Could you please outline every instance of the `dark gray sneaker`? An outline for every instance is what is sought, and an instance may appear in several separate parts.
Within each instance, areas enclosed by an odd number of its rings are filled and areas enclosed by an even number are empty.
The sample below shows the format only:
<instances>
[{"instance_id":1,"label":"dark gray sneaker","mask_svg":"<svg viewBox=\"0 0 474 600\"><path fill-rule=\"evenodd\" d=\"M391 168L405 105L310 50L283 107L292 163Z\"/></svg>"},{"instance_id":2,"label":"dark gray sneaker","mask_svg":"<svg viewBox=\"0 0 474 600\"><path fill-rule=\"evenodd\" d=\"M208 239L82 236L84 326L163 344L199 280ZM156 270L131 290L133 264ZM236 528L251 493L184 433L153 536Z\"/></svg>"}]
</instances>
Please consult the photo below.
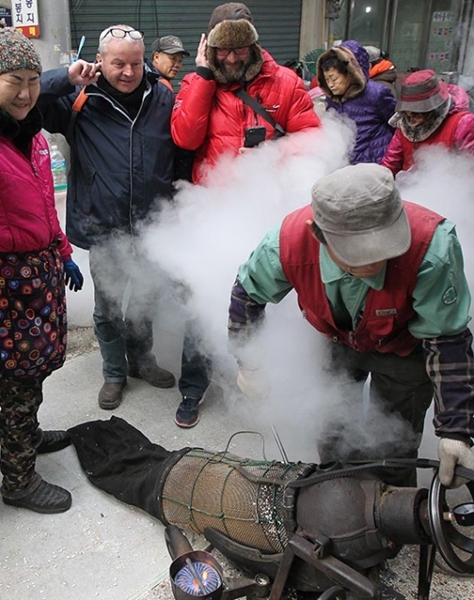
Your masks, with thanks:
<instances>
[{"instance_id":1,"label":"dark gray sneaker","mask_svg":"<svg viewBox=\"0 0 474 600\"><path fill-rule=\"evenodd\" d=\"M203 398L199 399L183 396L182 400L176 412L175 421L178 426L184 428L190 428L196 425L200 421L199 410L199 406L202 402Z\"/></svg>"},{"instance_id":2,"label":"dark gray sneaker","mask_svg":"<svg viewBox=\"0 0 474 600\"><path fill-rule=\"evenodd\" d=\"M39 485L34 491L20 498L10 498L3 496L3 502L8 505L24 508L40 513L49 514L59 513L67 511L71 507L72 501L71 494L66 490L58 486L46 482L42 480Z\"/></svg>"}]
</instances>

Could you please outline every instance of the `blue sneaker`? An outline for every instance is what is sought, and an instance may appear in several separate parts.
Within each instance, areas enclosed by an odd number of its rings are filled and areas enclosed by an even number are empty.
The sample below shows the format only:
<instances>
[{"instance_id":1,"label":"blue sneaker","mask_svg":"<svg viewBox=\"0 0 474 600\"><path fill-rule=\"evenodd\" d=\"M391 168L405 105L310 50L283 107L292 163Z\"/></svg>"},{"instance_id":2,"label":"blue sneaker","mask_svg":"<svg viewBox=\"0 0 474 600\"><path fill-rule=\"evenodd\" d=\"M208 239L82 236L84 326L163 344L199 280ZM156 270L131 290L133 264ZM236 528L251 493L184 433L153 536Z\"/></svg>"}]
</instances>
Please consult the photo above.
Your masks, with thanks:
<instances>
[{"instance_id":1,"label":"blue sneaker","mask_svg":"<svg viewBox=\"0 0 474 600\"><path fill-rule=\"evenodd\" d=\"M183 396L182 400L177 410L175 417L175 421L178 426L184 428L190 428L194 426L199 422L200 418L198 409L203 399L200 399Z\"/></svg>"}]
</instances>

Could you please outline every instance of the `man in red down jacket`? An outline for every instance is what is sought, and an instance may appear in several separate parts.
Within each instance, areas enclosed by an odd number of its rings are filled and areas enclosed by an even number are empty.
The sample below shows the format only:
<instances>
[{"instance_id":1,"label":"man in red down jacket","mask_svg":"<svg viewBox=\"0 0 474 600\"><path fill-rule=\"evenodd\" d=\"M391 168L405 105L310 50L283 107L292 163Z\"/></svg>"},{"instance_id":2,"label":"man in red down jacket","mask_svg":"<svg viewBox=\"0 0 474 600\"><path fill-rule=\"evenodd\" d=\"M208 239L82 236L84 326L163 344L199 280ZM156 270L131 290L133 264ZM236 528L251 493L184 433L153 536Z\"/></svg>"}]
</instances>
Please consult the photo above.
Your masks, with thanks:
<instances>
[{"instance_id":1,"label":"man in red down jacket","mask_svg":"<svg viewBox=\"0 0 474 600\"><path fill-rule=\"evenodd\" d=\"M397 129L387 149L381 164L391 170L395 176L399 171L410 169L415 163L415 153L421 146L443 144L449 149L474 155L474 114L460 106L455 90L439 79L432 70L421 70L407 76L401 88L400 98L397 104L397 111L389 123Z\"/></svg>"},{"instance_id":2,"label":"man in red down jacket","mask_svg":"<svg viewBox=\"0 0 474 600\"><path fill-rule=\"evenodd\" d=\"M196 151L192 172L192 183L205 183L207 175L224 153L237 156L245 144L245 132L247 128L262 127L267 140L278 136L275 130L277 123L287 134L320 126L320 120L314 110L312 101L302 81L294 71L279 65L258 43L258 34L252 23L252 16L246 4L232 2L217 6L211 15L207 39L203 33L196 56L196 72L185 76L172 113L171 130L174 141L180 148ZM194 321L186 324L182 367L179 388L182 398L174 419L179 427L194 427L200 419L198 410L210 381L211 360L198 350L200 337L199 324ZM233 92L242 88L261 105L275 121L275 128Z\"/></svg>"},{"instance_id":3,"label":"man in red down jacket","mask_svg":"<svg viewBox=\"0 0 474 600\"><path fill-rule=\"evenodd\" d=\"M249 95L256 99L288 134L321 125L313 108L313 104L301 79L291 70L278 64L258 43L258 34L252 23L252 17L248 8L242 3L227 3L216 7L212 13L207 37L203 34L198 49L196 59L196 72L185 76L175 102L171 125L173 139L180 148L196 151L192 177L194 183L203 183L207 173L224 153L238 154L244 143L245 129L263 125L266 129L266 140L275 137L275 128L233 93L242 86Z\"/></svg>"}]
</instances>

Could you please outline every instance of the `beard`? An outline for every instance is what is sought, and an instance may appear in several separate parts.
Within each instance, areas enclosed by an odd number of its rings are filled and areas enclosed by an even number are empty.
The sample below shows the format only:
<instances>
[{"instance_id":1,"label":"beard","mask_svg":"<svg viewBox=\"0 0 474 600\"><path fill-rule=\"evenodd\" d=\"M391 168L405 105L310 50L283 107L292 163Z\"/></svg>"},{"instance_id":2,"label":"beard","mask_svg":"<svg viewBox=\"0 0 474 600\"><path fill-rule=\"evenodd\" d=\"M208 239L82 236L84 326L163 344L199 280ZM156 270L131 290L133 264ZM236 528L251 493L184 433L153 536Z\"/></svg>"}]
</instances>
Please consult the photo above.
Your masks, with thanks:
<instances>
[{"instance_id":1,"label":"beard","mask_svg":"<svg viewBox=\"0 0 474 600\"><path fill-rule=\"evenodd\" d=\"M222 61L216 60L216 65L218 70L222 75L228 83L237 83L242 82L244 78L248 68L250 65L250 61L236 61L235 63L229 64L224 60Z\"/></svg>"}]
</instances>

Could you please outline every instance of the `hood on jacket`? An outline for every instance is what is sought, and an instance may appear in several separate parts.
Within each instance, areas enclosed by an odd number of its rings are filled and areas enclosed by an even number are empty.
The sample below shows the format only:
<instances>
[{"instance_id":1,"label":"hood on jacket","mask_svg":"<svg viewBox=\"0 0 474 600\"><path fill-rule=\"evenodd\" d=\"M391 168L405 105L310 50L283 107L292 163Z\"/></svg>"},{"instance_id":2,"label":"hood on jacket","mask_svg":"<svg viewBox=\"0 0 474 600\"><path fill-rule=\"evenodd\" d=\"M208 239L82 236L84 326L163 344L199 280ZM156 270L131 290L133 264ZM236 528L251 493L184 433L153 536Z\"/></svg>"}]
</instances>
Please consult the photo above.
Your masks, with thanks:
<instances>
[{"instance_id":1,"label":"hood on jacket","mask_svg":"<svg viewBox=\"0 0 474 600\"><path fill-rule=\"evenodd\" d=\"M218 68L216 48L230 49L250 46L250 64L244 76L244 81L247 82L251 80L260 72L263 62L263 57L261 49L258 43L258 34L254 26L246 19L239 19L237 20L225 20L218 23L210 32L207 39L207 49L206 53L210 68L213 72L216 82L224 84L228 82L223 72Z\"/></svg>"},{"instance_id":2,"label":"hood on jacket","mask_svg":"<svg viewBox=\"0 0 474 600\"><path fill-rule=\"evenodd\" d=\"M328 97L334 100L338 99L343 102L355 97L362 93L366 86L369 76L369 55L366 49L358 42L354 40L347 40L338 45L328 50L319 57L317 65L317 77L321 88ZM353 81L343 97L334 97L326 83L322 66L323 61L330 56L334 56L347 64L348 74L352 77Z\"/></svg>"}]
</instances>

